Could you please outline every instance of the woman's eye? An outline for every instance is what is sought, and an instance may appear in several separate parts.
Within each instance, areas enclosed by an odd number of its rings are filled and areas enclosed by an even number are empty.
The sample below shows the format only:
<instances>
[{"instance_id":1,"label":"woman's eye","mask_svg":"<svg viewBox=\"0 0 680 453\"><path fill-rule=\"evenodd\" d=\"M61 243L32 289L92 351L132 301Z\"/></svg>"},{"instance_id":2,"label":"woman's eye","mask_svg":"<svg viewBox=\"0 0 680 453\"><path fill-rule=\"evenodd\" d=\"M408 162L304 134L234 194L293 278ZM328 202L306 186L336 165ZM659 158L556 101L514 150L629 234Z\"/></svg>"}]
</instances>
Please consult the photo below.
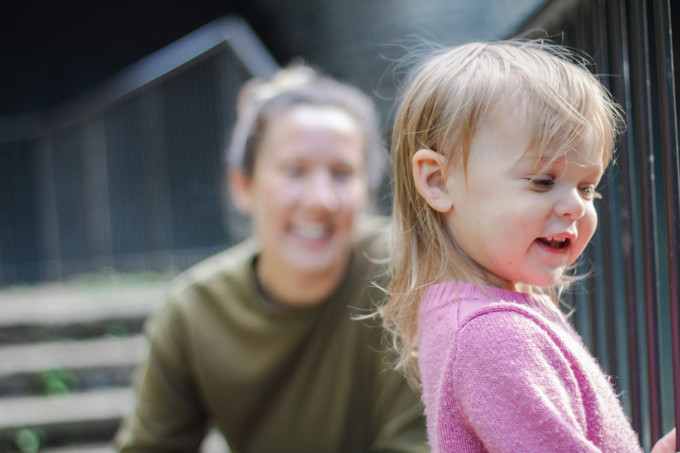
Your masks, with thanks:
<instances>
[{"instance_id":1,"label":"woman's eye","mask_svg":"<svg viewBox=\"0 0 680 453\"><path fill-rule=\"evenodd\" d=\"M288 176L291 177L298 177L303 175L304 173L304 169L302 166L292 165L291 166L287 166L283 168L284 173Z\"/></svg>"},{"instance_id":2,"label":"woman's eye","mask_svg":"<svg viewBox=\"0 0 680 453\"><path fill-rule=\"evenodd\" d=\"M351 177L353 175L353 171L350 169L337 169L332 172L332 174L334 179L338 181L345 181Z\"/></svg>"}]
</instances>

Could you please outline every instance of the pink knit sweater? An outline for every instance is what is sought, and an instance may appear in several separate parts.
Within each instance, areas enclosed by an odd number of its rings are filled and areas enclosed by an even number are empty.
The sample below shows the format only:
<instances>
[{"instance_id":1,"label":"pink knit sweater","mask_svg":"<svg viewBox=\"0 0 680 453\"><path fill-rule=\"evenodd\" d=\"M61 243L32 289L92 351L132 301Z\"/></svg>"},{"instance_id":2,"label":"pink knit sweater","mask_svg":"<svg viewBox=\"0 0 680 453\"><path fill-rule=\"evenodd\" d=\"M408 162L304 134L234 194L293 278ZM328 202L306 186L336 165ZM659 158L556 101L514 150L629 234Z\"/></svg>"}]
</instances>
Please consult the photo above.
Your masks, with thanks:
<instances>
[{"instance_id":1,"label":"pink knit sweater","mask_svg":"<svg viewBox=\"0 0 680 453\"><path fill-rule=\"evenodd\" d=\"M425 293L419 313L419 364L422 380L428 435L433 452L630 452L642 452L638 441L607 378L564 317L548 298L487 287L482 290L470 283L448 282L431 286Z\"/></svg>"}]
</instances>

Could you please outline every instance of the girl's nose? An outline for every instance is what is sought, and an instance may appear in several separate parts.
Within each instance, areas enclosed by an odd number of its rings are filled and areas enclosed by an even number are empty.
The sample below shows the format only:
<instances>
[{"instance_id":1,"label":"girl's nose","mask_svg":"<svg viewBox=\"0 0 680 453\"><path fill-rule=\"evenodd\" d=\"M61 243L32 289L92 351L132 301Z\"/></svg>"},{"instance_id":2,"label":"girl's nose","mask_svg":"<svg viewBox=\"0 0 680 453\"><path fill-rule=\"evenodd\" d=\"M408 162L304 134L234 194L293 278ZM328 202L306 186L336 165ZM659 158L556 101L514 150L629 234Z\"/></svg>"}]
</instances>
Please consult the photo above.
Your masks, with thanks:
<instances>
[{"instance_id":1,"label":"girl's nose","mask_svg":"<svg viewBox=\"0 0 680 453\"><path fill-rule=\"evenodd\" d=\"M574 219L579 219L585 215L586 209L586 201L577 188L566 191L561 195L559 197L556 202L554 209L557 216L564 217L568 217Z\"/></svg>"},{"instance_id":2,"label":"girl's nose","mask_svg":"<svg viewBox=\"0 0 680 453\"><path fill-rule=\"evenodd\" d=\"M326 172L316 172L312 177L308 186L305 194L303 194L308 205L312 207L325 209L329 211L333 211L337 209L339 205L339 201L333 181L332 176Z\"/></svg>"}]
</instances>

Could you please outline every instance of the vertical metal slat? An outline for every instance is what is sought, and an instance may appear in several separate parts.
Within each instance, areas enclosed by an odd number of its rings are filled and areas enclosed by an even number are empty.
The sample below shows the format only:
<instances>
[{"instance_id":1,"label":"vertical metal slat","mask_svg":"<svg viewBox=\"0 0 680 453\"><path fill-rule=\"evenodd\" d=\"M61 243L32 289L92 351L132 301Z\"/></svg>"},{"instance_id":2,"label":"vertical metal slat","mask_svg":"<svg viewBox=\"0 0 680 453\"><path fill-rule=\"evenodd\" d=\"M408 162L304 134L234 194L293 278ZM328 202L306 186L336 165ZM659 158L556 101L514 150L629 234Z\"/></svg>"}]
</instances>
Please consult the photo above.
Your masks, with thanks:
<instances>
[{"instance_id":1,"label":"vertical metal slat","mask_svg":"<svg viewBox=\"0 0 680 453\"><path fill-rule=\"evenodd\" d=\"M634 22L631 30L633 85L636 147L638 151L638 165L642 172L640 189L642 196L641 208L643 237L643 252L645 295L644 299L645 309L645 320L649 401L650 435L652 439L658 438L661 432L661 417L658 350L656 310L657 300L657 292L656 221L656 191L654 185L654 167L653 140L651 122L649 55L647 15L645 5L636 0L631 1L630 16Z\"/></svg>"},{"instance_id":2,"label":"vertical metal slat","mask_svg":"<svg viewBox=\"0 0 680 453\"><path fill-rule=\"evenodd\" d=\"M674 396L674 415L676 428L680 428L680 290L680 266L678 262L680 250L680 172L677 123L678 119L675 104L675 93L673 68L673 53L671 37L670 8L669 0L654 0L654 24L657 54L657 68L659 101L659 118L661 138L661 148L664 164L664 171L667 232L668 236L669 298L671 318L672 360Z\"/></svg>"},{"instance_id":3,"label":"vertical metal slat","mask_svg":"<svg viewBox=\"0 0 680 453\"><path fill-rule=\"evenodd\" d=\"M641 385L639 343L639 333L636 319L637 285L635 264L638 259L634 245L634 239L637 235L637 223L635 219L639 218L637 207L635 186L634 145L630 134L623 139L618 161L621 168L621 183L620 194L622 202L622 227L623 231L622 246L624 255L625 295L626 316L628 335L628 369L630 377L630 414L634 430L640 434L642 427ZM612 46L612 69L614 74L621 74L613 79L613 93L627 111L631 111L631 87L628 45L628 32L625 0L616 0L609 3L610 27L610 42L622 44Z\"/></svg>"}]
</instances>

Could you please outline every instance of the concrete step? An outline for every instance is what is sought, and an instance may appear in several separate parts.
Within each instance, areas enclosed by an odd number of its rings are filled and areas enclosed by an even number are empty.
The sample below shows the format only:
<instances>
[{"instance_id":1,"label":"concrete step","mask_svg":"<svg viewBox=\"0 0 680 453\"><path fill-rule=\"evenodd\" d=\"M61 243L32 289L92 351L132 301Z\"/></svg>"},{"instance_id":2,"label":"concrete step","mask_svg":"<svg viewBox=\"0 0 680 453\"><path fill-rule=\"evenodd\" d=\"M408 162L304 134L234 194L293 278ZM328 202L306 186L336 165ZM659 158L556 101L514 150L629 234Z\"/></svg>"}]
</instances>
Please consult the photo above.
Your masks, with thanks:
<instances>
[{"instance_id":1,"label":"concrete step","mask_svg":"<svg viewBox=\"0 0 680 453\"><path fill-rule=\"evenodd\" d=\"M26 451L38 451L46 453L114 453L111 441L123 417L133 406L132 375L147 356L148 346L142 334L143 325L164 302L168 280L135 282L125 281L97 282L58 283L29 287L0 288L0 452L11 453Z\"/></svg>"},{"instance_id":2,"label":"concrete step","mask_svg":"<svg viewBox=\"0 0 680 453\"><path fill-rule=\"evenodd\" d=\"M63 447L40 449L40 453L115 453L115 447L110 444L92 444L88 445L68 446Z\"/></svg>"},{"instance_id":3,"label":"concrete step","mask_svg":"<svg viewBox=\"0 0 680 453\"><path fill-rule=\"evenodd\" d=\"M124 366L141 363L145 358L148 352L147 340L141 334L124 338L109 337L85 341L67 341L61 342L0 347L0 377L16 373L35 373L47 369L57 368L68 369L79 369L86 368Z\"/></svg>"},{"instance_id":4,"label":"concrete step","mask_svg":"<svg viewBox=\"0 0 680 453\"><path fill-rule=\"evenodd\" d=\"M35 433L39 436L41 445L52 447L110 441L119 425L121 419L133 406L133 394L130 388L103 389L96 392L78 393L58 396L5 398L0 399L0 451L14 451L17 435L21 430Z\"/></svg>"},{"instance_id":5,"label":"concrete step","mask_svg":"<svg viewBox=\"0 0 680 453\"><path fill-rule=\"evenodd\" d=\"M132 405L133 397L131 388L112 388L97 391L45 397L21 397L0 399L0 430L10 430L10 429L75 423L93 420L102 420L119 419Z\"/></svg>"},{"instance_id":6,"label":"concrete step","mask_svg":"<svg viewBox=\"0 0 680 453\"><path fill-rule=\"evenodd\" d=\"M0 328L9 325L28 323L67 323L75 319L88 321L123 315L127 316L131 313L146 314L162 302L168 284L167 280L147 283L130 283L90 286L86 285L48 284L32 287L5 288L0 291Z\"/></svg>"},{"instance_id":7,"label":"concrete step","mask_svg":"<svg viewBox=\"0 0 680 453\"><path fill-rule=\"evenodd\" d=\"M160 307L164 300L167 282L155 282L150 284L128 285L92 288L54 284L41 286L36 288L18 288L0 291L0 344L14 344L50 341L71 338L81 339L105 335L126 335L140 332L145 320Z\"/></svg>"},{"instance_id":8,"label":"concrete step","mask_svg":"<svg viewBox=\"0 0 680 453\"><path fill-rule=\"evenodd\" d=\"M52 397L32 397L0 399L0 451L7 453L19 452L16 440L18 431L26 430L34 434L42 447L38 450L42 453L111 453L115 451L111 443L113 437L123 416L132 408L134 395L131 389L108 389L96 392ZM229 448L222 436L216 429L212 429L201 446L201 453L229 453Z\"/></svg>"},{"instance_id":9,"label":"concrete step","mask_svg":"<svg viewBox=\"0 0 680 453\"><path fill-rule=\"evenodd\" d=\"M130 385L134 371L145 360L148 350L147 340L141 334L125 338L107 337L84 341L66 341L50 343L27 344L0 347L0 395L13 396L25 394L58 393L65 391L84 391L99 387L117 387Z\"/></svg>"},{"instance_id":10,"label":"concrete step","mask_svg":"<svg viewBox=\"0 0 680 453\"><path fill-rule=\"evenodd\" d=\"M40 449L40 453L115 453L117 449L110 443L105 444L100 444L80 445L52 448ZM212 429L201 446L200 453L229 453L230 450L219 431Z\"/></svg>"}]
</instances>

